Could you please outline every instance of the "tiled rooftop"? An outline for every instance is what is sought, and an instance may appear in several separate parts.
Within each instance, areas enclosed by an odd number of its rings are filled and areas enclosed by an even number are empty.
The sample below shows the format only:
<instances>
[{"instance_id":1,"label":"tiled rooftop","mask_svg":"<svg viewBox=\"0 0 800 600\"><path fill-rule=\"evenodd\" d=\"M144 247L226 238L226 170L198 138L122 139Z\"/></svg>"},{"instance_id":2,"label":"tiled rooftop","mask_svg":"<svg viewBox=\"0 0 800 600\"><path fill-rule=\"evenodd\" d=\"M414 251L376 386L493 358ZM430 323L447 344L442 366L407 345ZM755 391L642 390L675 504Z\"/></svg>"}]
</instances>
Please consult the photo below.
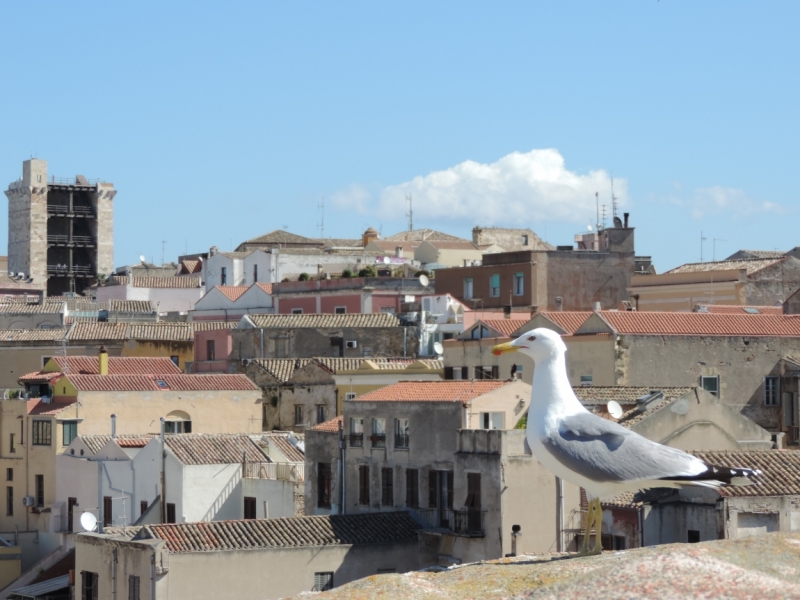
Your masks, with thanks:
<instances>
[{"instance_id":1,"label":"tiled rooftop","mask_svg":"<svg viewBox=\"0 0 800 600\"><path fill-rule=\"evenodd\" d=\"M738 314L692 313L648 312L624 311L603 311L598 313L617 333L636 335L680 335L774 337L800 337L800 315L760 315Z\"/></svg>"},{"instance_id":2,"label":"tiled rooftop","mask_svg":"<svg viewBox=\"0 0 800 600\"><path fill-rule=\"evenodd\" d=\"M473 242L467 241L436 240L435 240L427 239L426 241L435 248L443 250L480 250Z\"/></svg>"},{"instance_id":3,"label":"tiled rooftop","mask_svg":"<svg viewBox=\"0 0 800 600\"><path fill-rule=\"evenodd\" d=\"M511 337L513 333L529 320L529 315L524 319L492 319L480 320L479 322L496 331L504 337Z\"/></svg>"},{"instance_id":4,"label":"tiled rooftop","mask_svg":"<svg viewBox=\"0 0 800 600\"><path fill-rule=\"evenodd\" d=\"M767 267L771 266L782 260L781 256L776 258L762 258L731 260L709 262L697 263L688 263L666 272L665 274L694 273L727 270L734 270L745 269L748 275Z\"/></svg>"},{"instance_id":5,"label":"tiled rooftop","mask_svg":"<svg viewBox=\"0 0 800 600\"><path fill-rule=\"evenodd\" d=\"M113 375L148 374L181 374L180 370L169 358L163 357L108 357L108 374ZM99 358L95 356L54 356L53 360L59 367L61 373L80 374L97 374L99 370Z\"/></svg>"},{"instance_id":6,"label":"tiled rooftop","mask_svg":"<svg viewBox=\"0 0 800 600\"><path fill-rule=\"evenodd\" d=\"M156 435L151 433L151 434L118 435L115 439L116 443L122 448L143 448L151 438ZM92 454L97 454L112 438L110 434L103 435L99 434L83 435L79 436Z\"/></svg>"},{"instance_id":7,"label":"tiled rooftop","mask_svg":"<svg viewBox=\"0 0 800 600\"><path fill-rule=\"evenodd\" d=\"M731 486L719 489L721 496L763 496L800 495L800 452L792 450L751 450L747 451L694 451L693 454L708 464L729 467L743 467L761 470L761 474L753 478L755 485L735 487Z\"/></svg>"},{"instance_id":8,"label":"tiled rooftop","mask_svg":"<svg viewBox=\"0 0 800 600\"><path fill-rule=\"evenodd\" d=\"M357 370L363 365L365 361L369 361L381 370L401 370L407 368L416 362L421 362L431 369L439 370L444 368L442 361L430 359L419 359L371 357L367 358L345 358L317 357L315 358L271 359L253 359L252 362L268 372L281 382L288 382L297 370L301 369L313 361L318 363L333 374L343 371Z\"/></svg>"},{"instance_id":9,"label":"tiled rooftop","mask_svg":"<svg viewBox=\"0 0 800 600\"><path fill-rule=\"evenodd\" d=\"M171 434L165 436L165 442L168 447L184 465L231 464L242 463L245 452L247 462L265 462L269 460L257 444L247 435L241 434Z\"/></svg>"},{"instance_id":10,"label":"tiled rooftop","mask_svg":"<svg viewBox=\"0 0 800 600\"><path fill-rule=\"evenodd\" d=\"M340 415L334 418L314 426L311 429L315 431L334 432L338 432L342 428L343 424L343 416Z\"/></svg>"},{"instance_id":11,"label":"tiled rooftop","mask_svg":"<svg viewBox=\"0 0 800 600\"><path fill-rule=\"evenodd\" d=\"M378 328L397 327L400 323L398 318L394 315L386 313L371 313L365 314L354 313L350 314L282 314L272 315L268 314L254 315L248 315L244 318L250 320L257 328L280 328L284 329L297 328Z\"/></svg>"},{"instance_id":12,"label":"tiled rooftop","mask_svg":"<svg viewBox=\"0 0 800 600\"><path fill-rule=\"evenodd\" d=\"M215 288L229 299L234 302L246 292L249 288L249 286L215 286Z\"/></svg>"},{"instance_id":13,"label":"tiled rooftop","mask_svg":"<svg viewBox=\"0 0 800 600\"><path fill-rule=\"evenodd\" d=\"M125 323L77 323L69 330L68 339L72 341L81 340L123 340L132 339L144 341L181 341L188 342L193 341L195 332L200 331L235 328L237 323L218 321L194 321L190 322ZM0 341L3 337L0 333Z\"/></svg>"},{"instance_id":14,"label":"tiled rooftop","mask_svg":"<svg viewBox=\"0 0 800 600\"><path fill-rule=\"evenodd\" d=\"M0 313L5 314L60 314L63 309L63 303L51 302L47 302L40 304L29 302L22 299L0 299Z\"/></svg>"},{"instance_id":15,"label":"tiled rooftop","mask_svg":"<svg viewBox=\"0 0 800 600\"><path fill-rule=\"evenodd\" d=\"M404 231L384 238L385 241L458 241L469 241L462 238L431 229L426 228L409 231Z\"/></svg>"},{"instance_id":16,"label":"tiled rooftop","mask_svg":"<svg viewBox=\"0 0 800 600\"><path fill-rule=\"evenodd\" d=\"M41 399L32 399L27 401L27 414L31 416L49 416L56 415L62 411L72 406L76 403L76 400L64 401L66 402L58 401L45 402Z\"/></svg>"},{"instance_id":17,"label":"tiled rooftop","mask_svg":"<svg viewBox=\"0 0 800 600\"><path fill-rule=\"evenodd\" d=\"M267 245L274 244L302 244L313 245L318 241L313 239L298 235L281 229L278 229L255 238L246 241L245 244L263 244Z\"/></svg>"},{"instance_id":18,"label":"tiled rooftop","mask_svg":"<svg viewBox=\"0 0 800 600\"><path fill-rule=\"evenodd\" d=\"M305 458L304 452L289 440L289 435L297 439L297 435L284 432L269 432L262 435L263 438L269 440L282 455L290 462L304 462Z\"/></svg>"},{"instance_id":19,"label":"tiled rooftop","mask_svg":"<svg viewBox=\"0 0 800 600\"><path fill-rule=\"evenodd\" d=\"M569 334L574 334L586 321L593 313L590 311L544 311L539 313L555 323Z\"/></svg>"},{"instance_id":20,"label":"tiled rooftop","mask_svg":"<svg viewBox=\"0 0 800 600\"><path fill-rule=\"evenodd\" d=\"M268 294L272 294L273 290L273 284L271 283L263 283L255 282L257 283L253 284Z\"/></svg>"},{"instance_id":21,"label":"tiled rooftop","mask_svg":"<svg viewBox=\"0 0 800 600\"><path fill-rule=\"evenodd\" d=\"M659 391L663 392L666 398L677 398L695 389L691 387L662 387L658 386L650 387L616 386L574 386L573 390L577 397L581 402L594 404L597 403L606 403L613 400L621 404L630 404L635 403L637 399L647 395L654 391Z\"/></svg>"},{"instance_id":22,"label":"tiled rooftop","mask_svg":"<svg viewBox=\"0 0 800 600\"><path fill-rule=\"evenodd\" d=\"M201 281L200 277L181 276L174 276L172 277L132 277L132 287L139 288L201 288Z\"/></svg>"},{"instance_id":23,"label":"tiled rooftop","mask_svg":"<svg viewBox=\"0 0 800 600\"><path fill-rule=\"evenodd\" d=\"M382 402L389 401L412 402L466 402L472 399L510 384L513 382L495 380L461 381L450 380L446 381L404 381L381 388L356 397L353 402Z\"/></svg>"},{"instance_id":24,"label":"tiled rooftop","mask_svg":"<svg viewBox=\"0 0 800 600\"><path fill-rule=\"evenodd\" d=\"M783 315L783 306L752 306L730 305L712 305L702 304L696 306L693 312L727 314L754 314Z\"/></svg>"},{"instance_id":25,"label":"tiled rooftop","mask_svg":"<svg viewBox=\"0 0 800 600\"><path fill-rule=\"evenodd\" d=\"M288 517L270 519L259 519L154 525L144 526L137 535L138 539L154 538L164 540L170 553L228 551L250 549L309 547L340 545L416 543L419 526L406 511L345 515Z\"/></svg>"},{"instance_id":26,"label":"tiled rooftop","mask_svg":"<svg viewBox=\"0 0 800 600\"><path fill-rule=\"evenodd\" d=\"M54 341L58 342L64 339L69 331L68 329L30 329L28 330L0 330L0 344L11 342L13 343L31 341Z\"/></svg>"},{"instance_id":27,"label":"tiled rooftop","mask_svg":"<svg viewBox=\"0 0 800 600\"><path fill-rule=\"evenodd\" d=\"M67 379L80 391L255 391L259 389L244 375L217 374L169 375L67 375ZM164 386L158 384L163 381Z\"/></svg>"}]
</instances>

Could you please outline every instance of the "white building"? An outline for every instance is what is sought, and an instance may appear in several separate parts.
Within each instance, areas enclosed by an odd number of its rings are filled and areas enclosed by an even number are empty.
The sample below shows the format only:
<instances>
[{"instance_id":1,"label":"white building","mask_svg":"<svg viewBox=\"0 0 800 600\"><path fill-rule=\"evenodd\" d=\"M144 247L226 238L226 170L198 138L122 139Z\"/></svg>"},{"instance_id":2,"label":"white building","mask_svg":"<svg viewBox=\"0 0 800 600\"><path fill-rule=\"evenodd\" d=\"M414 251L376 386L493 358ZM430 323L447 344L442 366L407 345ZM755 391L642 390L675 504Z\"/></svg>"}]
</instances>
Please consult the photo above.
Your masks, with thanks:
<instances>
[{"instance_id":1,"label":"white building","mask_svg":"<svg viewBox=\"0 0 800 600\"><path fill-rule=\"evenodd\" d=\"M97 302L107 302L111 300L136 301L149 301L159 314L171 312L186 313L194 309L196 303L203 296L204 292L200 277L181 276L169 277L136 277L129 274L122 276L113 276L103 285L96 287Z\"/></svg>"},{"instance_id":2,"label":"white building","mask_svg":"<svg viewBox=\"0 0 800 600\"><path fill-rule=\"evenodd\" d=\"M198 301L192 314L192 320L235 321L240 321L245 314L268 314L274 312L274 303L272 293L272 284L259 282L249 286L217 286L211 289Z\"/></svg>"}]
</instances>

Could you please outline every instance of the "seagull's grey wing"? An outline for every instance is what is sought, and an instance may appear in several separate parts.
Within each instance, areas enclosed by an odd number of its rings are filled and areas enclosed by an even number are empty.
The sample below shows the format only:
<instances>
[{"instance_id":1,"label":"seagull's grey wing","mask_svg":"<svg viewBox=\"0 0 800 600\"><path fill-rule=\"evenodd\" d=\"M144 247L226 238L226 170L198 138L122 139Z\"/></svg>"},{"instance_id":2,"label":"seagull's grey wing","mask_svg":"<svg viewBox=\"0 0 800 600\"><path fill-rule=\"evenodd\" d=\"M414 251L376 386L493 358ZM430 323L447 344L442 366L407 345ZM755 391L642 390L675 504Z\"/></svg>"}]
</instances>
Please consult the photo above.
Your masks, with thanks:
<instances>
[{"instance_id":1,"label":"seagull's grey wing","mask_svg":"<svg viewBox=\"0 0 800 600\"><path fill-rule=\"evenodd\" d=\"M562 418L557 431L553 431L543 442L548 452L564 466L586 478L596 482L615 481L628 481L652 479L668 479L672 477L690 477L706 469L705 464L697 458L681 451L655 443L615 423L587 412Z\"/></svg>"}]
</instances>

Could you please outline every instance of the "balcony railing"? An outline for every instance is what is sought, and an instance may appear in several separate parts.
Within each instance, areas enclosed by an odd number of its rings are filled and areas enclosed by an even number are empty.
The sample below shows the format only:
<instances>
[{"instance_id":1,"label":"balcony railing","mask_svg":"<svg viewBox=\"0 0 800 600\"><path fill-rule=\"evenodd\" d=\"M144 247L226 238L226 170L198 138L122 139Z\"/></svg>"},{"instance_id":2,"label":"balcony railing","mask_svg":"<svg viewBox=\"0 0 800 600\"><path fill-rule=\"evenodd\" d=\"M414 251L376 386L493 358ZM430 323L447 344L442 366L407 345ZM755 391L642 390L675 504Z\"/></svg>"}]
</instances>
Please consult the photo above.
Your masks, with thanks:
<instances>
[{"instance_id":1,"label":"balcony railing","mask_svg":"<svg viewBox=\"0 0 800 600\"><path fill-rule=\"evenodd\" d=\"M479 536L485 535L485 515L487 511L473 508L453 509L423 508L408 509L412 517L425 529L446 529L455 533L464 535Z\"/></svg>"},{"instance_id":2,"label":"balcony railing","mask_svg":"<svg viewBox=\"0 0 800 600\"><path fill-rule=\"evenodd\" d=\"M395 434L395 440L394 447L398 449L409 449L409 434Z\"/></svg>"},{"instance_id":3,"label":"balcony railing","mask_svg":"<svg viewBox=\"0 0 800 600\"><path fill-rule=\"evenodd\" d=\"M278 463L256 462L243 463L243 477L250 479L258 479L279 480L297 482L304 481L304 464L300 463Z\"/></svg>"},{"instance_id":4,"label":"balcony railing","mask_svg":"<svg viewBox=\"0 0 800 600\"><path fill-rule=\"evenodd\" d=\"M370 440L372 447L377 448L386 448L386 434L378 434L376 433L370 436Z\"/></svg>"},{"instance_id":5,"label":"balcony railing","mask_svg":"<svg viewBox=\"0 0 800 600\"><path fill-rule=\"evenodd\" d=\"M350 447L363 447L363 443L364 437L363 433L352 433L349 435L350 443Z\"/></svg>"},{"instance_id":6,"label":"balcony railing","mask_svg":"<svg viewBox=\"0 0 800 600\"><path fill-rule=\"evenodd\" d=\"M93 244L93 239L89 236L72 236L71 241L68 235L47 235L47 242L53 244L67 244L71 243L85 245Z\"/></svg>"},{"instance_id":7,"label":"balcony railing","mask_svg":"<svg viewBox=\"0 0 800 600\"><path fill-rule=\"evenodd\" d=\"M67 275L71 273L75 275L92 275L92 266L87 266L73 265L70 271L69 265L62 265L58 264L56 265L47 265L47 270L48 274L59 275Z\"/></svg>"},{"instance_id":8,"label":"balcony railing","mask_svg":"<svg viewBox=\"0 0 800 600\"><path fill-rule=\"evenodd\" d=\"M81 206L73 206L71 211L68 205L62 205L48 204L47 209L48 213L71 214L75 214L90 215L94 213L91 207Z\"/></svg>"}]
</instances>

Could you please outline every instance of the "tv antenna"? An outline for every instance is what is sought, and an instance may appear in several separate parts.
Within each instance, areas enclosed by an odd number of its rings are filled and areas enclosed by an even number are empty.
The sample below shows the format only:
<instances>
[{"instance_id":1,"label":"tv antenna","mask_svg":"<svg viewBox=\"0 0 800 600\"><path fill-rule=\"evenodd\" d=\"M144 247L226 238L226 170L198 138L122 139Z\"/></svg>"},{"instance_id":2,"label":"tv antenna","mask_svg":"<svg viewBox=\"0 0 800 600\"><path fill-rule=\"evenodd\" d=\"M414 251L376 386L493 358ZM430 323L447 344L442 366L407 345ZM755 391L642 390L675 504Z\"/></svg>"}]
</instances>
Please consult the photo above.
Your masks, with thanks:
<instances>
[{"instance_id":1,"label":"tv antenna","mask_svg":"<svg viewBox=\"0 0 800 600\"><path fill-rule=\"evenodd\" d=\"M413 231L413 202L412 195L407 195L406 198L409 207L408 212L406 215L409 220L409 231Z\"/></svg>"},{"instance_id":2,"label":"tv antenna","mask_svg":"<svg viewBox=\"0 0 800 600\"><path fill-rule=\"evenodd\" d=\"M318 225L320 232L320 239L324 238L324 199L317 204L318 210L320 214L320 220Z\"/></svg>"},{"instance_id":3,"label":"tv antenna","mask_svg":"<svg viewBox=\"0 0 800 600\"><path fill-rule=\"evenodd\" d=\"M715 245L717 241L723 242L727 242L729 240L720 239L715 237L712 241L712 262L715 262Z\"/></svg>"},{"instance_id":4,"label":"tv antenna","mask_svg":"<svg viewBox=\"0 0 800 600\"><path fill-rule=\"evenodd\" d=\"M700 236L700 262L703 263L703 247L704 243L707 239L707 238L703 236L703 233L701 229Z\"/></svg>"},{"instance_id":5,"label":"tv antenna","mask_svg":"<svg viewBox=\"0 0 800 600\"><path fill-rule=\"evenodd\" d=\"M613 174L610 181L611 185L612 212L612 217L616 217L617 215L617 201L616 203L617 198L614 193L613 182Z\"/></svg>"},{"instance_id":6,"label":"tv antenna","mask_svg":"<svg viewBox=\"0 0 800 600\"><path fill-rule=\"evenodd\" d=\"M595 192L596 200L596 221L595 221L598 231L600 228L600 218L599 197L599 192Z\"/></svg>"},{"instance_id":7,"label":"tv antenna","mask_svg":"<svg viewBox=\"0 0 800 600\"><path fill-rule=\"evenodd\" d=\"M602 222L601 220L602 229L606 229L606 216L607 206L604 204L605 205L601 205L601 210Z\"/></svg>"},{"instance_id":8,"label":"tv antenna","mask_svg":"<svg viewBox=\"0 0 800 600\"><path fill-rule=\"evenodd\" d=\"M167 242L168 241L162 240L162 258L161 265L164 266L165 262L165 246Z\"/></svg>"}]
</instances>

